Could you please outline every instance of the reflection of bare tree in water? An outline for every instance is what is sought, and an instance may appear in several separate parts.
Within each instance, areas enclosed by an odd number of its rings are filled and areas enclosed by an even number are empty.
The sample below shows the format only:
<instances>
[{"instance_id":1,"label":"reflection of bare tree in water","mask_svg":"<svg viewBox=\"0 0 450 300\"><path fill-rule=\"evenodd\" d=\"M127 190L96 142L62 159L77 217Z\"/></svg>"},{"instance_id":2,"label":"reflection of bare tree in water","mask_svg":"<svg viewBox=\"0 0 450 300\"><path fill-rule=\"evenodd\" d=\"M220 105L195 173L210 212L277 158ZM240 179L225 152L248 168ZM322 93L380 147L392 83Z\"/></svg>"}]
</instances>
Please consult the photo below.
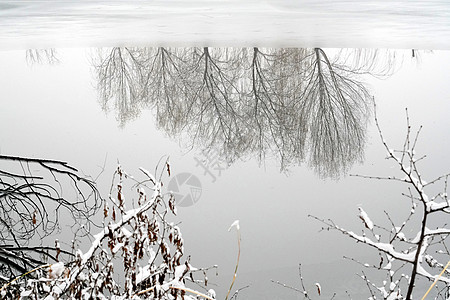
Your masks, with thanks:
<instances>
[{"instance_id":1,"label":"reflection of bare tree in water","mask_svg":"<svg viewBox=\"0 0 450 300\"><path fill-rule=\"evenodd\" d=\"M343 73L336 70L328 59L323 50L314 48L312 63L307 74L307 85L302 92L301 96L302 102L298 109L300 113L300 119L308 120L308 127L311 131L309 137L310 141L309 148L311 164L322 174L327 172L338 173L340 168L344 168L362 156L365 136L365 120L367 116L367 101L369 96L364 86L357 81L351 78L351 73Z\"/></svg>"},{"instance_id":2,"label":"reflection of bare tree in water","mask_svg":"<svg viewBox=\"0 0 450 300\"><path fill-rule=\"evenodd\" d=\"M384 65L379 65L378 51L348 50L339 52L336 60L330 60L323 49L197 48L116 48L101 52L95 65L102 105L105 110L113 104L121 125L133 118L144 108L155 108L158 126L173 136L183 136L189 147L197 146L206 149L216 149L229 162L254 154L262 161L267 155L277 156L283 169L306 161L322 176L337 176L348 169L353 163L362 157L365 138L366 121L370 112L370 97L365 87L357 77L362 74L375 72L387 74L382 67L391 65L390 56L383 56Z\"/></svg>"},{"instance_id":3,"label":"reflection of bare tree in water","mask_svg":"<svg viewBox=\"0 0 450 300\"><path fill-rule=\"evenodd\" d=\"M142 82L143 77L142 66L139 61L139 51L127 48L113 48L97 69L99 82L98 84L104 111L108 108L107 104L109 99L115 98L114 108L120 112L119 116L121 124L134 118L139 114L141 104L143 99Z\"/></svg>"},{"instance_id":4,"label":"reflection of bare tree in water","mask_svg":"<svg viewBox=\"0 0 450 300\"><path fill-rule=\"evenodd\" d=\"M249 147L248 123L243 114L245 103L239 85L241 76L240 71L242 62L236 49L205 49L198 49L195 54L197 63L193 67L194 82L191 82L193 89L188 101L190 105L190 112L188 121L185 126L186 132L188 132L193 144L197 143L207 149L217 149L229 162L242 155Z\"/></svg>"},{"instance_id":5,"label":"reflection of bare tree in water","mask_svg":"<svg viewBox=\"0 0 450 300\"><path fill-rule=\"evenodd\" d=\"M44 64L53 65L59 63L59 59L57 57L57 53L55 49L51 48L49 49L30 49L26 50L26 60L29 65L40 64Z\"/></svg>"},{"instance_id":6,"label":"reflection of bare tree in water","mask_svg":"<svg viewBox=\"0 0 450 300\"><path fill-rule=\"evenodd\" d=\"M306 119L299 118L299 96L304 84L303 72L305 65L306 49L279 49L264 51L254 47L251 56L251 75L248 93L251 103L247 114L252 121L252 127L256 129L253 134L254 138L253 148L258 149L260 159L267 153L275 153L280 157L282 169L291 163L301 163L305 157L305 146L308 131Z\"/></svg>"}]
</instances>

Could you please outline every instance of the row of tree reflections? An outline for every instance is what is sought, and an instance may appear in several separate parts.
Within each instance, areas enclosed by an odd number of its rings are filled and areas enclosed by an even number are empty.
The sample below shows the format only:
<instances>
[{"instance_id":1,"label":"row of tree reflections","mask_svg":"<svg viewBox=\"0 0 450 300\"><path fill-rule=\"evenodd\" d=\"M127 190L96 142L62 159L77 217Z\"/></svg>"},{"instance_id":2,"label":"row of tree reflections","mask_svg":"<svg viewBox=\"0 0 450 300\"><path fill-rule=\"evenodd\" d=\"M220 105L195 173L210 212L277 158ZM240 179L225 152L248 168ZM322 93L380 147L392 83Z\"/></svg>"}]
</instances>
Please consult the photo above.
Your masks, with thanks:
<instances>
[{"instance_id":1,"label":"row of tree reflections","mask_svg":"<svg viewBox=\"0 0 450 300\"><path fill-rule=\"evenodd\" d=\"M285 49L188 47L190 48L116 48L99 50L98 56L93 59L103 110L114 108L121 126L138 116L142 109L154 108L158 127L173 137L181 138L185 146L217 151L229 164L238 159L256 156L262 161L267 157L277 157L283 171L295 164L307 163L322 177L336 177L346 172L353 163L363 158L366 124L371 111L372 100L360 77L367 73L384 76L391 72L394 55L386 52L381 54L376 50L340 50L331 61L323 49L317 48L311 49L293 48Z\"/></svg>"}]
</instances>

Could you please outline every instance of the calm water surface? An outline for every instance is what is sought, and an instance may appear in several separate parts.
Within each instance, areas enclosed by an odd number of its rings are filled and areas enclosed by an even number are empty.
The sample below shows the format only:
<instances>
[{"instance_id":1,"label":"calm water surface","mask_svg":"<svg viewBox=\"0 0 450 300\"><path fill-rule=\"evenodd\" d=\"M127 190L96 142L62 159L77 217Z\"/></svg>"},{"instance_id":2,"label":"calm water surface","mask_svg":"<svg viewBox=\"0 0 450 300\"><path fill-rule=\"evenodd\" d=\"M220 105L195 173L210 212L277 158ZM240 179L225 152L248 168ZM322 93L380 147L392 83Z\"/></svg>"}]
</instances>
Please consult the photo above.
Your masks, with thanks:
<instances>
[{"instance_id":1,"label":"calm water surface","mask_svg":"<svg viewBox=\"0 0 450 300\"><path fill-rule=\"evenodd\" d=\"M214 179L201 168L198 162L208 159L199 148L186 149L181 142L159 129L156 110L142 110L138 118L134 118L121 127L114 108L107 113L101 108L94 63L97 51L89 46L149 45L291 46L420 48L425 49L450 49L450 5L445 1L343 1L336 2L321 1L151 1L2 1L0 5L0 89L0 152L6 154L52 158L70 161L88 174L97 174L106 158L106 168L98 180L100 188L108 192L112 173L118 160L129 172L138 174L138 166L152 170L162 156L170 154L173 174L188 172L200 178L202 193L196 205L178 209L186 248L192 256L192 263L199 266L220 265L219 276L210 275L211 282L218 293L225 294L233 272L236 253L235 235L226 231L235 219L241 219L242 235L242 252L240 272L235 288L251 284L251 288L242 292L242 299L294 299L296 294L270 283L270 278L298 286L296 266L301 261L305 266L305 275L312 290L315 282L321 282L325 296L337 290L344 299L346 289L357 299L363 283L354 275L360 267L342 259L343 255L366 258L376 254L336 233L320 232L321 225L308 218L308 214L332 218L344 226L358 231L361 227L356 208L362 205L375 219L384 220L381 208L400 212L401 186L343 176L339 181L321 179L306 165L291 167L287 173L279 173L279 161L269 158L262 163L250 156L225 167ZM446 154L450 146L448 113L450 100L449 77L450 55L449 51L419 52L419 57L411 58L411 50L398 52L399 71L384 80L366 77L365 81L376 99L380 121L388 140L399 146L405 134L405 107L409 108L412 125L425 125L419 149L430 157L424 165L424 173L433 176L450 171L450 160ZM392 165L384 160L385 154L374 126L372 121L368 126L364 162L353 166L349 173L387 175L394 171ZM55 56L60 63L50 64L29 63L25 49L42 47L73 48L56 50Z\"/></svg>"}]
</instances>

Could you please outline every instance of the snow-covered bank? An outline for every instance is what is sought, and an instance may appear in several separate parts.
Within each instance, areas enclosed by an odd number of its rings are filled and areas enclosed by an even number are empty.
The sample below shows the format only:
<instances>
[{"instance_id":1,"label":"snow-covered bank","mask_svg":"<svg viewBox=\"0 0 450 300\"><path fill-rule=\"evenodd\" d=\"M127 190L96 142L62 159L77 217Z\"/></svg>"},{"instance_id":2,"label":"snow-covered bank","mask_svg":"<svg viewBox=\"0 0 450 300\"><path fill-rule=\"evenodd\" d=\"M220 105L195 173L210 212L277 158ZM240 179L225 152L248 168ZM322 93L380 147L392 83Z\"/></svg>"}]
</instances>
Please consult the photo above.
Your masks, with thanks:
<instances>
[{"instance_id":1,"label":"snow-covered bank","mask_svg":"<svg viewBox=\"0 0 450 300\"><path fill-rule=\"evenodd\" d=\"M163 1L57 1L41 0L43 1L3 1L0 7L0 49L96 46L117 46L121 45L156 46L160 45L183 46L199 45L218 46L267 46L290 47L350 47L450 49L450 4L440 1L398 1L394 4L383 1L311 1L272 0L260 1L217 0Z\"/></svg>"}]
</instances>

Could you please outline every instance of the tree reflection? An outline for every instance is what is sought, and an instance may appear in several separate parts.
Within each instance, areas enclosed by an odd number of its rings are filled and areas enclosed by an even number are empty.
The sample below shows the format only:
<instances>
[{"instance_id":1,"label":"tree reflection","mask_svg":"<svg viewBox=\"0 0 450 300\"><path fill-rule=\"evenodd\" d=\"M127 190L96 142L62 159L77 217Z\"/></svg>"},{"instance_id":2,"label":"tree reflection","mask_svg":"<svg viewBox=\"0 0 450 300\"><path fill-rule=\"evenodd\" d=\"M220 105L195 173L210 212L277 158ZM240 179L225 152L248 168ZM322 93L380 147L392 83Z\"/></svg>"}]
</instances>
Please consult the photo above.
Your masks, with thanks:
<instances>
[{"instance_id":1,"label":"tree reflection","mask_svg":"<svg viewBox=\"0 0 450 300\"><path fill-rule=\"evenodd\" d=\"M363 158L366 123L370 114L371 98L360 78L361 74L386 75L392 70L392 55L383 55L380 61L378 50L345 50L338 53L335 60L330 60L324 49L220 48L114 48L100 51L94 61L101 104L104 110L114 107L121 126L138 115L141 109L154 108L158 126L173 137L180 137L186 146L218 151L230 163L240 158L256 156L262 161L268 156L277 156L283 170L294 164L308 163L320 176L336 177L345 172L355 162Z\"/></svg>"},{"instance_id":2,"label":"tree reflection","mask_svg":"<svg viewBox=\"0 0 450 300\"><path fill-rule=\"evenodd\" d=\"M51 48L49 49L30 49L26 50L26 60L29 65L42 64L52 65L57 64L61 61L57 58L57 53L56 49Z\"/></svg>"},{"instance_id":3,"label":"tree reflection","mask_svg":"<svg viewBox=\"0 0 450 300\"><path fill-rule=\"evenodd\" d=\"M107 56L96 69L98 73L98 87L101 99L102 107L105 111L108 109L108 103L110 99L114 98L114 108L119 112L119 119L122 124L129 120L134 118L138 115L143 98L142 83L143 73L140 73L141 69L138 59L138 52L127 48L113 48Z\"/></svg>"}]
</instances>

